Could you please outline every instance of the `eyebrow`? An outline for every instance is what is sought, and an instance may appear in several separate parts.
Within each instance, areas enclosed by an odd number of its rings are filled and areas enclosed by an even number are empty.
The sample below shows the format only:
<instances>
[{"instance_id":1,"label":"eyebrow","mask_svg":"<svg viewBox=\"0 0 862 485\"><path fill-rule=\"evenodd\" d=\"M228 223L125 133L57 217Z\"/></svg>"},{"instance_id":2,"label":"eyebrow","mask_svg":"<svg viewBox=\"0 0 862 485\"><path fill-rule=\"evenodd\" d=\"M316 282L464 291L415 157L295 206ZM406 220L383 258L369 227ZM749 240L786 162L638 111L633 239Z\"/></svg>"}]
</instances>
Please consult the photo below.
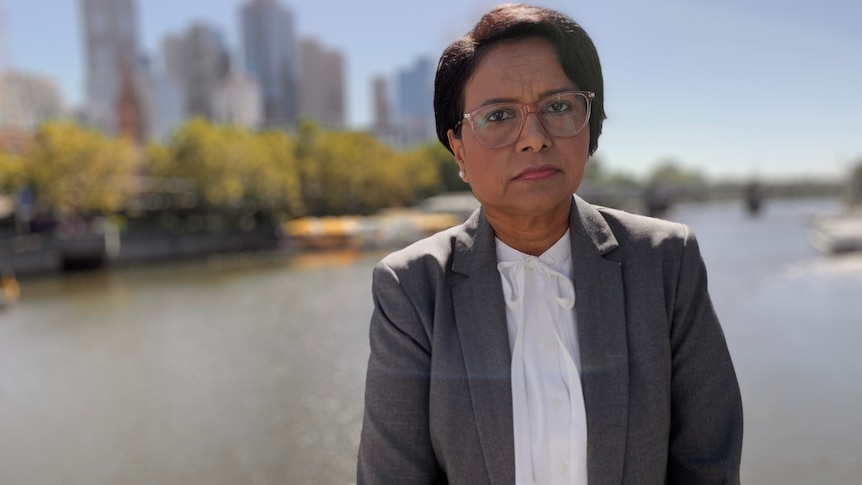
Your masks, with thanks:
<instances>
[{"instance_id":1,"label":"eyebrow","mask_svg":"<svg viewBox=\"0 0 862 485\"><path fill-rule=\"evenodd\" d=\"M475 109L495 104L505 103L526 104L530 103L521 103L515 98L502 98L490 98L485 100L480 104ZM576 87L566 87L564 88L558 88L545 91L539 94L539 99L541 100L558 93L573 91L577 91L580 89Z\"/></svg>"}]
</instances>

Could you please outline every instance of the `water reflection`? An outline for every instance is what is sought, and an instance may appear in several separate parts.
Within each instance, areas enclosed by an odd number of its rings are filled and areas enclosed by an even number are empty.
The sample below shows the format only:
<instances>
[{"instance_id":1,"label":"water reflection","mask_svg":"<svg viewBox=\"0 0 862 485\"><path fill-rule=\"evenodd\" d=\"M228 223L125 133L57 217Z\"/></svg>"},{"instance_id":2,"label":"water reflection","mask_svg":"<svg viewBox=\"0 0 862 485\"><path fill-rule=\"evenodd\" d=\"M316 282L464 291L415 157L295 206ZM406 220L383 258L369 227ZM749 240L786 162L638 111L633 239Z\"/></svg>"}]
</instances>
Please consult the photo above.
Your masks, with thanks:
<instances>
[{"instance_id":1,"label":"water reflection","mask_svg":"<svg viewBox=\"0 0 862 485\"><path fill-rule=\"evenodd\" d=\"M247 258L118 269L25 281L23 301L0 317L0 393L0 483L33 484L68 483L215 483L346 483L353 475L367 347L367 322L370 311L370 274L374 255L332 254L297 258Z\"/></svg>"}]
</instances>

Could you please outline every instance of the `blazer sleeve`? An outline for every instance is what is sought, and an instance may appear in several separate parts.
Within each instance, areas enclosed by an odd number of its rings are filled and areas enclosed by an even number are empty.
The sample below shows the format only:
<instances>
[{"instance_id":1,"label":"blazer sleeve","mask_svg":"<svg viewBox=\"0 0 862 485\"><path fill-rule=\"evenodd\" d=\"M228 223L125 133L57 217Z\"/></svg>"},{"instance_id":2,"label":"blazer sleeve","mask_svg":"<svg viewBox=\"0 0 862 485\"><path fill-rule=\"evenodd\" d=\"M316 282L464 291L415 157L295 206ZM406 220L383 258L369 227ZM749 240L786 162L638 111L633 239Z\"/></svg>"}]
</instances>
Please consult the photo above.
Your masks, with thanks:
<instances>
[{"instance_id":1,"label":"blazer sleeve","mask_svg":"<svg viewBox=\"0 0 862 485\"><path fill-rule=\"evenodd\" d=\"M373 287L374 309L370 325L370 354L366 379L364 415L358 457L357 484L425 484L437 482L442 475L432 448L429 427L429 386L431 359L431 338L393 269L381 262L374 268Z\"/></svg>"},{"instance_id":2,"label":"blazer sleeve","mask_svg":"<svg viewBox=\"0 0 862 485\"><path fill-rule=\"evenodd\" d=\"M672 371L671 378L671 422L667 479L667 483L683 485L738 484L742 442L743 421L741 397L736 377L724 336L707 291L707 276L696 239L686 227L683 240L682 259L677 280L676 298L673 307L671 333Z\"/></svg>"}]
</instances>

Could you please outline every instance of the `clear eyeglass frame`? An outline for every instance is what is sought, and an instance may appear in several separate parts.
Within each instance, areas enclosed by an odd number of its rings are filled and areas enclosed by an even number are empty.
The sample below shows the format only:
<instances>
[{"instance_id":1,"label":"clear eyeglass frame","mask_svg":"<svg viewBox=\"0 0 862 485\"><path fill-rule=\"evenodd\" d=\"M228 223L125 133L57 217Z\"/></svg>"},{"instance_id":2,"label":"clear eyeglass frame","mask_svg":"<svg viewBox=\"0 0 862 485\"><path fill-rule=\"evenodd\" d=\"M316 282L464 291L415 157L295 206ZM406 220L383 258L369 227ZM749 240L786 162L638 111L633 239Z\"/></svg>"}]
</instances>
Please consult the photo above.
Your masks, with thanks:
<instances>
[{"instance_id":1,"label":"clear eyeglass frame","mask_svg":"<svg viewBox=\"0 0 862 485\"><path fill-rule=\"evenodd\" d=\"M477 140L488 148L498 148L509 145L519 138L529 113L536 113L538 119L544 130L553 137L572 137L578 134L588 125L591 114L591 105L596 93L590 91L573 90L555 93L536 102L528 104L510 103L498 103L482 106L470 112L464 114L462 120L457 123L455 129L456 133L463 125L463 119L467 120ZM559 100L564 96L575 95L583 98L585 111L583 119L579 126L560 132L553 130L553 126L549 127L542 118L540 108ZM484 111L493 112L504 108L508 108L521 113L517 130L513 130L501 141L494 143L483 139L481 129L477 130L476 126L478 113Z\"/></svg>"}]
</instances>

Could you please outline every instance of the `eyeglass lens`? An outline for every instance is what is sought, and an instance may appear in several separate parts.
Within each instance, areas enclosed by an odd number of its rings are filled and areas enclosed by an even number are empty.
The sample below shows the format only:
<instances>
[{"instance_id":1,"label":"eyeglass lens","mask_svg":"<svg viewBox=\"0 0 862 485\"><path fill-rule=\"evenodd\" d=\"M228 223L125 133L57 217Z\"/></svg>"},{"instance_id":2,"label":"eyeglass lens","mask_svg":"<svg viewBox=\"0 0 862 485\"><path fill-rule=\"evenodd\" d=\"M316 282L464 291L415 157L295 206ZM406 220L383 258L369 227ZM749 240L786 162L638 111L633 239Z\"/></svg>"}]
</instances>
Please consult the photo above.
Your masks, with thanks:
<instances>
[{"instance_id":1,"label":"eyeglass lens","mask_svg":"<svg viewBox=\"0 0 862 485\"><path fill-rule=\"evenodd\" d=\"M508 144L516 139L523 125L525 109L524 105L509 103L500 103L483 107L472 113L470 117L475 134L480 141L491 147L496 147ZM542 101L536 109L537 114L548 135L560 137L572 136L579 132L586 124L589 116L589 107L588 98L582 93L562 93L550 97Z\"/></svg>"}]
</instances>

